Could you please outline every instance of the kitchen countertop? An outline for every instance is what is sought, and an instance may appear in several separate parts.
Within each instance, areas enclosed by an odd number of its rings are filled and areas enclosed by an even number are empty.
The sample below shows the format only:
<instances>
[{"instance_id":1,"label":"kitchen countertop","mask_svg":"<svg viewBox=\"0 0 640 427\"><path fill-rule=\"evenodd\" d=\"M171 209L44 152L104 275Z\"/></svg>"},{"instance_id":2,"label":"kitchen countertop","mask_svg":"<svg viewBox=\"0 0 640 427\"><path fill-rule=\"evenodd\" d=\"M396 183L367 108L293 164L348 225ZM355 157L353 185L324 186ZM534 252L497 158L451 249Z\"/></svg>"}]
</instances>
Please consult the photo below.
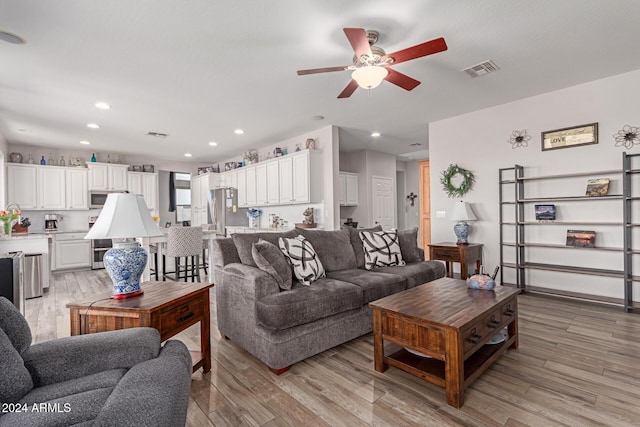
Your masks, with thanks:
<instances>
[{"instance_id":1,"label":"kitchen countertop","mask_svg":"<svg viewBox=\"0 0 640 427\"><path fill-rule=\"evenodd\" d=\"M12 240L21 240L42 239L44 238L49 239L53 238L50 234L40 233L12 233L11 237L1 236L0 239L5 241Z\"/></svg>"}]
</instances>

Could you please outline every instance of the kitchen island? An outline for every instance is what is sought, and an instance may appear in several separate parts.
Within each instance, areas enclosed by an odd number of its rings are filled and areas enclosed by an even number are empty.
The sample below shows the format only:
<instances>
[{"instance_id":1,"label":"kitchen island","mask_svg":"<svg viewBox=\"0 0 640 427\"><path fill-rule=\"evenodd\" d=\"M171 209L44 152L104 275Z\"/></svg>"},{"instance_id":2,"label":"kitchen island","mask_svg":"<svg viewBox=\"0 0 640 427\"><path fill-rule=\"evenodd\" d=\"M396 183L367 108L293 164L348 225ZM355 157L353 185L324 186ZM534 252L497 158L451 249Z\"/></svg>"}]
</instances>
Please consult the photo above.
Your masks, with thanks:
<instances>
[{"instance_id":1,"label":"kitchen island","mask_svg":"<svg viewBox=\"0 0 640 427\"><path fill-rule=\"evenodd\" d=\"M14 233L10 237L2 236L0 239L0 253L4 253L22 251L25 255L34 254L42 254L42 273L43 287L48 289L50 278L50 248L51 234L23 233Z\"/></svg>"}]
</instances>

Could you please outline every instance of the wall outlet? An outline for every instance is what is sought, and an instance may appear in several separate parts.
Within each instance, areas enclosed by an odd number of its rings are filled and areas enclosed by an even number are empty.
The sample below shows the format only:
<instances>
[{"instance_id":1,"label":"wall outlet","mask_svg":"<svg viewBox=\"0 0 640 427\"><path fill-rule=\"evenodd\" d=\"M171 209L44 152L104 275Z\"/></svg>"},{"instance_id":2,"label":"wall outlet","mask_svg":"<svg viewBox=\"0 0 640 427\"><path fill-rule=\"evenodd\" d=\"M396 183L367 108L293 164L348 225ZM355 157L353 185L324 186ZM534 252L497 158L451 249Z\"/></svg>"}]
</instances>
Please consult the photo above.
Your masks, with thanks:
<instances>
[{"instance_id":1,"label":"wall outlet","mask_svg":"<svg viewBox=\"0 0 640 427\"><path fill-rule=\"evenodd\" d=\"M436 211L436 218L446 218L446 211Z\"/></svg>"}]
</instances>

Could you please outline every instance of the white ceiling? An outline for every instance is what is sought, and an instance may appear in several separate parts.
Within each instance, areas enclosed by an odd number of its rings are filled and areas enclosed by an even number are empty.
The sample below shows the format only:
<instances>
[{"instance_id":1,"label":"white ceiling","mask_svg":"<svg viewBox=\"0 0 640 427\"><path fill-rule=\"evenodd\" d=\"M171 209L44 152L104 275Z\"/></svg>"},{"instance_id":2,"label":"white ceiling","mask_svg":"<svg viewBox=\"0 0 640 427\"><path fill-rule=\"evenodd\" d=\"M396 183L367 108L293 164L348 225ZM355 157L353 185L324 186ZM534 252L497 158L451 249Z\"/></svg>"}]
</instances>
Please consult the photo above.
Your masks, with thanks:
<instances>
[{"instance_id":1,"label":"white ceiling","mask_svg":"<svg viewBox=\"0 0 640 427\"><path fill-rule=\"evenodd\" d=\"M75 149L83 139L91 141L91 151L143 155L156 159L185 160L183 153L192 152L192 162L209 163L232 157L247 148L269 145L333 123L340 127L341 149L347 151L365 148L396 154L412 152L428 147L428 122L640 68L637 44L640 39L640 0L386 0L279 0L263 1L165 0L53 1L31 0L0 0L0 30L16 33L28 40L26 46L0 42L0 131L8 142ZM351 78L347 71L297 77L296 70L350 64L353 52L341 28L358 27L380 31L379 45L389 53L443 36L450 50L393 67L423 83L409 93L387 82L370 92L360 89L349 99L336 99ZM501 69L497 72L474 80L459 70L491 58ZM114 107L107 112L94 108L96 101L107 101ZM150 130L170 134L167 139L158 139L144 135ZM102 125L98 131L85 128L90 121ZM236 128L245 129L244 136L233 135ZM383 137L372 139L370 132L380 131ZM326 116L324 122L310 119L314 115ZM217 141L218 147L209 147L208 141Z\"/></svg>"}]
</instances>

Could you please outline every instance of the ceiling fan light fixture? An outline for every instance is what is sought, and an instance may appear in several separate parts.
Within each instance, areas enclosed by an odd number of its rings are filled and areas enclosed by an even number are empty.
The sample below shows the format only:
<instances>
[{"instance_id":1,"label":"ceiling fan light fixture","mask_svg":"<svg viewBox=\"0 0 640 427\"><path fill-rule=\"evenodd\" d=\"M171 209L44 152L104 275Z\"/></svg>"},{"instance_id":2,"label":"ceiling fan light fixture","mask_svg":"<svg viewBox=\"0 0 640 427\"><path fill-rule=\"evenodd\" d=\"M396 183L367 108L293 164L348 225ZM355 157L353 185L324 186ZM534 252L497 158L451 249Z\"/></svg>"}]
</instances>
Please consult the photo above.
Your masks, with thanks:
<instances>
[{"instance_id":1,"label":"ceiling fan light fixture","mask_svg":"<svg viewBox=\"0 0 640 427\"><path fill-rule=\"evenodd\" d=\"M366 89L371 89L375 88L380 85L382 81L386 78L389 72L386 68L378 66L367 66L356 69L352 74L352 77L358 84L361 88Z\"/></svg>"}]
</instances>

